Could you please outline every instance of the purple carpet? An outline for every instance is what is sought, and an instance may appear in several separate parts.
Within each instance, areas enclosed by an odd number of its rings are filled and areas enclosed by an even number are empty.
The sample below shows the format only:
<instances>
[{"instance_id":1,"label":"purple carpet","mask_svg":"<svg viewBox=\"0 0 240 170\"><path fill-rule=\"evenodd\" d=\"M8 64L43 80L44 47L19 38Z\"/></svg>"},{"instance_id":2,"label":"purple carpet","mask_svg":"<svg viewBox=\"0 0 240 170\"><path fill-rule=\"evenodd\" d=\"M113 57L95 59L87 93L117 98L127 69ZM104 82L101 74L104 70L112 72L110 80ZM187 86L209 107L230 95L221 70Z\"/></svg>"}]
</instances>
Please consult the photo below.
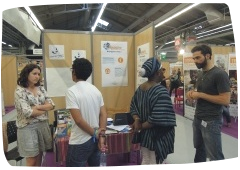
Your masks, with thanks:
<instances>
[{"instance_id":1,"label":"purple carpet","mask_svg":"<svg viewBox=\"0 0 240 170\"><path fill-rule=\"evenodd\" d=\"M183 116L183 105L180 105L180 108L179 106L175 106L175 104L173 104L174 110L176 114Z\"/></svg>"},{"instance_id":2,"label":"purple carpet","mask_svg":"<svg viewBox=\"0 0 240 170\"><path fill-rule=\"evenodd\" d=\"M115 154L109 155L107 158L107 165L110 166L118 166L135 165L139 165L140 163L140 152L138 151L132 151L131 153ZM54 152L46 152L46 154L42 163L42 167L64 167L66 166L65 162L59 163L61 162L56 162L55 159Z\"/></svg>"},{"instance_id":3,"label":"purple carpet","mask_svg":"<svg viewBox=\"0 0 240 170\"><path fill-rule=\"evenodd\" d=\"M15 106L5 106L5 114L6 114L10 112L15 109Z\"/></svg>"},{"instance_id":4,"label":"purple carpet","mask_svg":"<svg viewBox=\"0 0 240 170\"><path fill-rule=\"evenodd\" d=\"M137 168L136 166L140 165L139 158L138 160L140 152L132 152L129 154L126 153L122 154L112 154L107 157L107 165L109 170L112 168L109 167L119 167L119 165L121 169L125 169L126 168L132 170L138 170L138 166ZM51 168L51 170L61 170L66 169L66 162L63 162L62 164L55 161L54 152L47 152L43 161L42 166L40 169L41 170L49 170L47 169ZM164 167L164 170L171 170L171 168L169 167ZM90 169L87 167L86 167L86 170ZM116 168L112 169L114 170L116 170Z\"/></svg>"},{"instance_id":5,"label":"purple carpet","mask_svg":"<svg viewBox=\"0 0 240 170\"><path fill-rule=\"evenodd\" d=\"M235 118L231 117L232 121L231 119L231 127L227 127L226 125L226 121L224 118L224 123L222 127L222 131L223 133L231 136L238 139L238 119L233 119ZM176 114L183 116L183 108L182 104L179 108L178 105L176 108L174 104L173 103L174 110Z\"/></svg>"},{"instance_id":6,"label":"purple carpet","mask_svg":"<svg viewBox=\"0 0 240 170\"><path fill-rule=\"evenodd\" d=\"M226 126L227 122L226 124L226 119L224 119L224 123L222 127L222 132L233 137L238 139L238 118L236 119L232 117L231 118L231 127L228 127Z\"/></svg>"}]
</instances>

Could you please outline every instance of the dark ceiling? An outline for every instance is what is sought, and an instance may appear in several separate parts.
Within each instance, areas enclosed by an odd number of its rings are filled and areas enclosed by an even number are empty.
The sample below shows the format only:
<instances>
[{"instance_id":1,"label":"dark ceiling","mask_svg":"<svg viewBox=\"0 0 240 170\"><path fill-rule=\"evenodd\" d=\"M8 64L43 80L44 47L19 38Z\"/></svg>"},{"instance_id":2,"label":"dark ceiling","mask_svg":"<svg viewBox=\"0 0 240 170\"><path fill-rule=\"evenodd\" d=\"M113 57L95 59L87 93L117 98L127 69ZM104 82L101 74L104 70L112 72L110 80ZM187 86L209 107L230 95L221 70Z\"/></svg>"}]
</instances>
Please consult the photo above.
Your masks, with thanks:
<instances>
[{"instance_id":1,"label":"dark ceiling","mask_svg":"<svg viewBox=\"0 0 240 170\"><path fill-rule=\"evenodd\" d=\"M228 5L221 3L216 3L212 4L201 4L195 7L160 26L155 29L155 45L158 46L157 50L174 50L174 43L164 44L174 40L175 36L182 35L185 41L188 36L193 36L200 37L196 39L196 43L203 43L219 45L225 45L230 43L234 43L234 37L231 23L231 18ZM110 24L106 27L100 24L95 31L102 32L134 33L151 23L156 24L173 15L192 4L182 3L108 3L101 18ZM98 3L94 3L90 4L70 4L52 5L30 6L31 9L45 29L84 31L90 31L96 19L101 8L102 4ZM33 43L22 35L19 31L3 20L2 41L14 45L10 48L2 44L2 52L13 52L24 53L23 48L26 49L33 44ZM210 35L200 34L202 33L228 24L231 24L223 29L218 29L214 32L219 31L215 34L209 31ZM21 6L19 9L25 11Z\"/></svg>"}]
</instances>

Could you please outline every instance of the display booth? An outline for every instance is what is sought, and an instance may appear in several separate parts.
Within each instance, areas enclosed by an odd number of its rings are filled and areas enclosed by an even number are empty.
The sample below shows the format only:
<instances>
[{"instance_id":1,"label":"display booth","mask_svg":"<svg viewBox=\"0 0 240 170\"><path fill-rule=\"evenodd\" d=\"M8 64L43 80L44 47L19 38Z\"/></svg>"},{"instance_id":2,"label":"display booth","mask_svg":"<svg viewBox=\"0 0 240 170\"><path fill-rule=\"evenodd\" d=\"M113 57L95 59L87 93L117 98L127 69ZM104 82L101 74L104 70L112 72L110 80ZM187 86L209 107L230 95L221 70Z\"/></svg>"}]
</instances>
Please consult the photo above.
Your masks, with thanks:
<instances>
[{"instance_id":1,"label":"display booth","mask_svg":"<svg viewBox=\"0 0 240 170\"><path fill-rule=\"evenodd\" d=\"M135 33L110 33L94 32L68 31L44 30L42 37L44 46L43 47L44 62L46 67L44 75L46 75L45 82L47 91L49 95L53 100L56 106L56 109L65 108L65 91L75 83L72 80L70 68L74 59L84 57L91 61L93 65L93 73L88 81L95 85L102 93L107 110L129 111L130 102L136 88L137 70L139 68L137 56L145 58L140 62L144 62L148 58L153 56L154 52L154 28L153 23L147 26L143 29ZM142 55L138 55L139 49L141 46L147 44L147 48L143 50ZM51 110L49 115L50 119L50 123L55 119Z\"/></svg>"},{"instance_id":2,"label":"display booth","mask_svg":"<svg viewBox=\"0 0 240 170\"><path fill-rule=\"evenodd\" d=\"M134 34L132 33L115 33L89 32L44 30L43 35L44 49L43 47L44 60L46 68L45 76L46 74L45 82L47 91L49 95L53 100L56 106L55 110L61 109L66 107L65 102L65 93L69 87L73 85L72 77L70 69L75 58L86 58L91 61L93 68L93 72L90 78L87 80L96 86L101 92L103 96L105 106L109 117L113 118L115 113L124 112L128 112L132 96L137 87L135 82L138 78L137 71L141 65L140 63L153 56L154 52L154 28L152 23L143 29ZM131 133L107 134L107 142L109 146L108 161L108 165L118 165L119 161L114 162L113 158L117 158L116 161L122 154L130 158L124 162L128 162L132 163L131 159L133 154L137 154L139 158L139 147L135 148L133 144L131 147ZM68 136L55 138L54 143L56 161L64 164L65 160L66 148L68 141ZM53 110L49 112L50 124L54 119ZM137 60L141 57L141 61ZM139 164L139 160L135 164ZM142 48L143 46L147 48Z\"/></svg>"}]
</instances>

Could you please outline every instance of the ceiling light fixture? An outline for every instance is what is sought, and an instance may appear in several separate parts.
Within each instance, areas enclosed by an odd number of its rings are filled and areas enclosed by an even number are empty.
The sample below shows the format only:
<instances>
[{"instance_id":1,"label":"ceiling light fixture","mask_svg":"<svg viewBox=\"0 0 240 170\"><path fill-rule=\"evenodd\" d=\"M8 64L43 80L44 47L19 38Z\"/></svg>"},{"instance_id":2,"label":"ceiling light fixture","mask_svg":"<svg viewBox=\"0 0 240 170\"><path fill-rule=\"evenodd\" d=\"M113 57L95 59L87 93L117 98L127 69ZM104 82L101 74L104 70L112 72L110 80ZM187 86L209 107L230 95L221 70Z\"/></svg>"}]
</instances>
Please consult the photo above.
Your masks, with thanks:
<instances>
[{"instance_id":1,"label":"ceiling light fixture","mask_svg":"<svg viewBox=\"0 0 240 170\"><path fill-rule=\"evenodd\" d=\"M223 29L225 30L218 31L204 35L197 37L197 39L202 38L206 36L207 36L219 33L225 31L231 30L233 28L229 28L227 29Z\"/></svg>"},{"instance_id":2,"label":"ceiling light fixture","mask_svg":"<svg viewBox=\"0 0 240 170\"><path fill-rule=\"evenodd\" d=\"M230 44L225 44L226 46L235 45L235 43L228 43Z\"/></svg>"},{"instance_id":3,"label":"ceiling light fixture","mask_svg":"<svg viewBox=\"0 0 240 170\"><path fill-rule=\"evenodd\" d=\"M174 39L173 41L167 42L166 41L165 45L170 44L175 42Z\"/></svg>"},{"instance_id":4,"label":"ceiling light fixture","mask_svg":"<svg viewBox=\"0 0 240 170\"><path fill-rule=\"evenodd\" d=\"M155 24L155 28L160 26L161 25L162 25L167 22L178 16L187 11L196 6L200 4L201 3L196 3L194 4L193 4L182 10L168 18L161 22L156 25Z\"/></svg>"},{"instance_id":5,"label":"ceiling light fixture","mask_svg":"<svg viewBox=\"0 0 240 170\"><path fill-rule=\"evenodd\" d=\"M197 37L197 39L202 38L206 36L215 34L225 31L230 30L233 28L230 28L222 30L218 31L215 31L215 32L204 35ZM204 33L210 32L218 29L226 27L232 25L230 24L227 25L213 29L205 32ZM164 45L170 44L176 42L174 40L172 41L166 42ZM195 34L198 35L200 34ZM201 34L203 34L202 32Z\"/></svg>"},{"instance_id":6,"label":"ceiling light fixture","mask_svg":"<svg viewBox=\"0 0 240 170\"><path fill-rule=\"evenodd\" d=\"M44 29L41 24L36 17L30 8L27 6L28 7L24 7L34 22L42 31Z\"/></svg>"},{"instance_id":7,"label":"ceiling light fixture","mask_svg":"<svg viewBox=\"0 0 240 170\"><path fill-rule=\"evenodd\" d=\"M94 32L97 25L102 15L107 4L108 3L103 3L101 9L97 18L92 28L91 27L92 32Z\"/></svg>"},{"instance_id":8,"label":"ceiling light fixture","mask_svg":"<svg viewBox=\"0 0 240 170\"><path fill-rule=\"evenodd\" d=\"M107 27L109 24L107 21L100 19L99 18L99 23Z\"/></svg>"},{"instance_id":9,"label":"ceiling light fixture","mask_svg":"<svg viewBox=\"0 0 240 170\"><path fill-rule=\"evenodd\" d=\"M206 33L217 30L223 28L227 27L233 24L229 24L227 25L223 25L225 26L218 27L214 29L207 31L196 34L197 35L205 34Z\"/></svg>"},{"instance_id":10,"label":"ceiling light fixture","mask_svg":"<svg viewBox=\"0 0 240 170\"><path fill-rule=\"evenodd\" d=\"M181 49L179 53L182 54L184 54L185 50L183 49Z\"/></svg>"}]
</instances>

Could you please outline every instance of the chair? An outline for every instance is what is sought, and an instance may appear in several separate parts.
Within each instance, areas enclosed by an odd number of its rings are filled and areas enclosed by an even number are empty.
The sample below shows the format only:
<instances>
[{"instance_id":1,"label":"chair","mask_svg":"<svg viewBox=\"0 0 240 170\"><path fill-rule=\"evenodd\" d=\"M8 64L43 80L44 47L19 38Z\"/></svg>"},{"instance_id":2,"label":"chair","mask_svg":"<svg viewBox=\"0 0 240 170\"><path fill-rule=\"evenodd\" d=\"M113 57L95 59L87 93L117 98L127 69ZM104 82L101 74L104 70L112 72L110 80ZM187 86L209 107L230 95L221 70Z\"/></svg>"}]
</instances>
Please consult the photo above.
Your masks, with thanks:
<instances>
[{"instance_id":1,"label":"chair","mask_svg":"<svg viewBox=\"0 0 240 170\"><path fill-rule=\"evenodd\" d=\"M176 91L177 95L177 98L176 96L174 102L175 100L175 109L177 106L180 107L180 105L183 105L184 97L184 92L183 88L177 88L177 93Z\"/></svg>"},{"instance_id":2,"label":"chair","mask_svg":"<svg viewBox=\"0 0 240 170\"><path fill-rule=\"evenodd\" d=\"M17 165L17 162L20 161L20 167L22 164L22 159L25 157L21 157L18 151L18 146L16 146L13 148L9 150L8 148L9 144L10 144L17 141L17 130L16 121L9 121L7 122L3 122L3 140L6 142L3 142L8 144L3 146L5 146L4 149L5 156L8 161L13 160L15 161L15 165Z\"/></svg>"}]
</instances>

